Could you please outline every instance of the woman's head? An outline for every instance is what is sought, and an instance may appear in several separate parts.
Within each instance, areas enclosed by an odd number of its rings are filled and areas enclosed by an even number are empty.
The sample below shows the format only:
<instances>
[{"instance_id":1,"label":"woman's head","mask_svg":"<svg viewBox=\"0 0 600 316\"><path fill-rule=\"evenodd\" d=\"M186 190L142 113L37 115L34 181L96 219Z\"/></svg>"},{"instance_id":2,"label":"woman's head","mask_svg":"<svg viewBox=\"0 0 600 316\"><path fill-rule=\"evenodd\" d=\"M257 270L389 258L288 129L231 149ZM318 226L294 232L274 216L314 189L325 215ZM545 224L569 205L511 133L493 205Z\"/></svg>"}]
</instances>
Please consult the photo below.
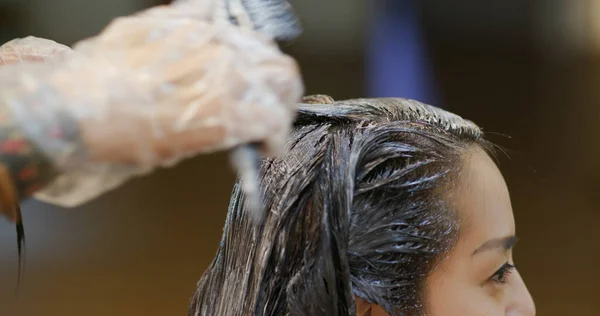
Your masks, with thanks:
<instances>
[{"instance_id":1,"label":"woman's head","mask_svg":"<svg viewBox=\"0 0 600 316\"><path fill-rule=\"evenodd\" d=\"M384 311L392 315L468 316L473 315L535 315L533 303L518 273L512 267L511 248L515 240L514 220L505 182L487 152L489 148L480 129L474 124L455 115L411 100L399 99L352 100L336 102L324 97L312 97L302 106L286 154L280 158L263 161L261 173L266 217L261 227L254 227L244 211L244 198L237 184L232 197L224 234L217 256L201 280L190 310L191 315L303 315L353 315L371 310L374 316Z\"/></svg>"}]
</instances>

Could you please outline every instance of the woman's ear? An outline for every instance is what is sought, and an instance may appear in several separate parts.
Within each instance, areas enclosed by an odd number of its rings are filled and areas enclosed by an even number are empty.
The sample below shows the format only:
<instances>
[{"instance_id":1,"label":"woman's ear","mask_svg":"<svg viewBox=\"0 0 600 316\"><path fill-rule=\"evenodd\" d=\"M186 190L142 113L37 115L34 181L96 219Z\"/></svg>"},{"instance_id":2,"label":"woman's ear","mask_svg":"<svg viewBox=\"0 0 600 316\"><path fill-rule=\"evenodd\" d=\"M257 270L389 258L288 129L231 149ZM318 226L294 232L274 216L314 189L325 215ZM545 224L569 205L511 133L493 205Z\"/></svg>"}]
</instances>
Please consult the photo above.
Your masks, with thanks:
<instances>
[{"instance_id":1,"label":"woman's ear","mask_svg":"<svg viewBox=\"0 0 600 316\"><path fill-rule=\"evenodd\" d=\"M359 316L371 316L371 304L359 297L355 296L356 311L356 315Z\"/></svg>"},{"instance_id":2,"label":"woman's ear","mask_svg":"<svg viewBox=\"0 0 600 316\"><path fill-rule=\"evenodd\" d=\"M367 301L357 296L355 296L356 308L357 316L389 316L389 314L379 306L375 304L367 302Z\"/></svg>"}]
</instances>

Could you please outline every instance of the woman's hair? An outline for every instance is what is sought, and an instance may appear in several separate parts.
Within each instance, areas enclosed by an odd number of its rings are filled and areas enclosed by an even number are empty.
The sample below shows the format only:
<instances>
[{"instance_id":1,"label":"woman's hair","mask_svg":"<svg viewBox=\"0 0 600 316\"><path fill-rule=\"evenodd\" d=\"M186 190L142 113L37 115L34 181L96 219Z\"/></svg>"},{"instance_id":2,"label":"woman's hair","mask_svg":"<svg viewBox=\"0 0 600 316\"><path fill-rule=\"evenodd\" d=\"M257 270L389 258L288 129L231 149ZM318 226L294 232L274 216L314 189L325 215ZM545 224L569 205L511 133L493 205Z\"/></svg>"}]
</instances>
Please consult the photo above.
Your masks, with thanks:
<instances>
[{"instance_id":1,"label":"woman's hair","mask_svg":"<svg viewBox=\"0 0 600 316\"><path fill-rule=\"evenodd\" d=\"M337 316L355 316L354 295L379 305L392 315L420 315L426 303L423 297L425 279L436 263L453 245L459 232L459 220L447 191L457 179L465 160L465 155L473 145L486 146L481 129L473 123L451 113L408 99L360 99L334 102L324 95L306 98L300 109L285 155L275 159L265 159L261 166L261 183L265 216L261 225L254 225L245 210L244 199L238 182L234 187L223 235L216 257L201 279L189 311L189 315L218 316Z\"/></svg>"}]
</instances>

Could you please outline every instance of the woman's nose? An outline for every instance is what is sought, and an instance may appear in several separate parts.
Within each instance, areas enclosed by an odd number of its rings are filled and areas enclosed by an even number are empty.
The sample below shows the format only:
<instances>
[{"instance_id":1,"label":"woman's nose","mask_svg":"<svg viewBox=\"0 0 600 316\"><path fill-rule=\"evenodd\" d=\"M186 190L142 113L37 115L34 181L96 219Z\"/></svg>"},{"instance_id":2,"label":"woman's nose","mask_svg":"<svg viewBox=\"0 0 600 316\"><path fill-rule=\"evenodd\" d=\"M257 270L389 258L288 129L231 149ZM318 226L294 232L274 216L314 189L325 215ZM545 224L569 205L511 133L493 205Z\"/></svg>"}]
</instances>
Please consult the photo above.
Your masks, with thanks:
<instances>
[{"instance_id":1,"label":"woman's nose","mask_svg":"<svg viewBox=\"0 0 600 316\"><path fill-rule=\"evenodd\" d=\"M511 300L507 306L506 316L535 316L536 312L535 305L533 299L526 286L522 278L518 272L516 272L514 282L511 289Z\"/></svg>"}]
</instances>

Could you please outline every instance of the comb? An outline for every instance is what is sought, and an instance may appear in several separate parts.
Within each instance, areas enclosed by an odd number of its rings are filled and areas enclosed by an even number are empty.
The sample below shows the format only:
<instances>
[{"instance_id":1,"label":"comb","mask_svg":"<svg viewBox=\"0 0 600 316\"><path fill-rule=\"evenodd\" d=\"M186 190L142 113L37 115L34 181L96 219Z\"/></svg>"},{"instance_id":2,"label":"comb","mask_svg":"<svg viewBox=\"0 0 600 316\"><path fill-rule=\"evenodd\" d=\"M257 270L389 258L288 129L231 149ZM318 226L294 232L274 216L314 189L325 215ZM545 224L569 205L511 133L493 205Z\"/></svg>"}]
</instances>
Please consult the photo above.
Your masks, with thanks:
<instances>
[{"instance_id":1,"label":"comb","mask_svg":"<svg viewBox=\"0 0 600 316\"><path fill-rule=\"evenodd\" d=\"M302 32L299 19L292 7L286 0L222 0L217 8L222 18L226 18L228 22L244 28L252 29L262 33L278 41L290 41L298 37ZM231 165L238 171L247 211L251 220L256 224L260 224L265 216L262 207L262 197L260 189L260 144L253 143L237 146L230 154Z\"/></svg>"}]
</instances>

